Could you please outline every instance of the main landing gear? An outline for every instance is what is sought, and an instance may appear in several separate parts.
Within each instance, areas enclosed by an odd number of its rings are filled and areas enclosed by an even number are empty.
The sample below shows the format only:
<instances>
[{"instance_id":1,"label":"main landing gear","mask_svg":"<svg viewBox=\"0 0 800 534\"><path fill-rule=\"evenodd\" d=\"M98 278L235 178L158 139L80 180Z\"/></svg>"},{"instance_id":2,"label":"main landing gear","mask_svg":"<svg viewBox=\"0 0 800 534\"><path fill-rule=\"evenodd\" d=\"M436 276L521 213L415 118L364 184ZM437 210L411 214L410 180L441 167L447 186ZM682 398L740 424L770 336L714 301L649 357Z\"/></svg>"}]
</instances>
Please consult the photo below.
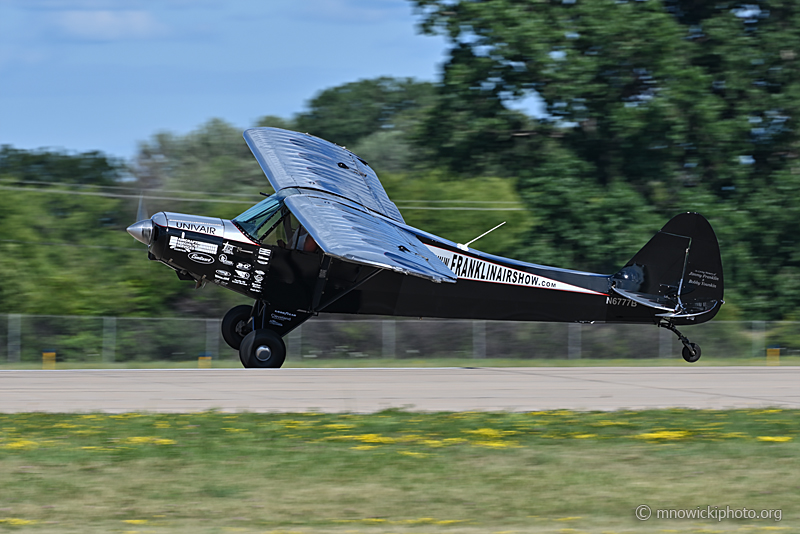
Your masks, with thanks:
<instances>
[{"instance_id":1,"label":"main landing gear","mask_svg":"<svg viewBox=\"0 0 800 534\"><path fill-rule=\"evenodd\" d=\"M243 305L234 307L226 313L222 321L221 329L223 338L230 347L239 351L240 361L245 368L280 368L285 361L286 353L286 346L279 333L267 328L254 328L254 324L263 326L264 308L256 302L256 306Z\"/></svg>"},{"instance_id":2,"label":"main landing gear","mask_svg":"<svg viewBox=\"0 0 800 534\"><path fill-rule=\"evenodd\" d=\"M240 359L244 367L249 368L280 368L285 361L286 353L286 346L282 338L276 333L268 329L261 328L252 331L243 338L239 351Z\"/></svg>"},{"instance_id":3,"label":"main landing gear","mask_svg":"<svg viewBox=\"0 0 800 534\"><path fill-rule=\"evenodd\" d=\"M669 330L676 334L684 346L682 351L682 355L685 361L689 363L694 363L700 359L701 355L701 350L699 345L691 342L669 321L658 322L658 326Z\"/></svg>"}]
</instances>

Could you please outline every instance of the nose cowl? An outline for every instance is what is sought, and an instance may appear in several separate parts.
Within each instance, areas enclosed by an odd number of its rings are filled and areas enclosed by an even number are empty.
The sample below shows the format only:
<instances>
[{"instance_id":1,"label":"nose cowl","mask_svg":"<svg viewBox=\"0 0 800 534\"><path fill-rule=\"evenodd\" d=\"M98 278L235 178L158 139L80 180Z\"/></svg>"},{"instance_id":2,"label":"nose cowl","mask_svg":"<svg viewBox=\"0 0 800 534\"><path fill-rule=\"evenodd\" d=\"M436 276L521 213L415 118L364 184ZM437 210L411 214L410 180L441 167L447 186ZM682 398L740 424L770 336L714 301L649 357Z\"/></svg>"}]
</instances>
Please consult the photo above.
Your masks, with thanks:
<instances>
[{"instance_id":1,"label":"nose cowl","mask_svg":"<svg viewBox=\"0 0 800 534\"><path fill-rule=\"evenodd\" d=\"M127 228L127 232L138 241L149 246L151 243L153 231L153 223L151 219L146 219L135 223Z\"/></svg>"}]
</instances>

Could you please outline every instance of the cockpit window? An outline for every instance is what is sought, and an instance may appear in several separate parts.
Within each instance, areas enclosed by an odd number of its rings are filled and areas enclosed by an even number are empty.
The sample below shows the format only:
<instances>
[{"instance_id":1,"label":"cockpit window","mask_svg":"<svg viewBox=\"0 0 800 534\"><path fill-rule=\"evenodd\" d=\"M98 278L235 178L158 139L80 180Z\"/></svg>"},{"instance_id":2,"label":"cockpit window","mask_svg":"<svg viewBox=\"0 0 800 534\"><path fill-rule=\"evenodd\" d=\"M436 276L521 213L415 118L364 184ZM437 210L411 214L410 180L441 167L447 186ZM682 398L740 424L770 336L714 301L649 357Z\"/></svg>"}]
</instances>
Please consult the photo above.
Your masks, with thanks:
<instances>
[{"instance_id":1,"label":"cockpit window","mask_svg":"<svg viewBox=\"0 0 800 534\"><path fill-rule=\"evenodd\" d=\"M284 207L282 202L274 195L263 200L233 219L234 223L249 236L260 242L280 221L282 217L288 214L288 210Z\"/></svg>"},{"instance_id":2,"label":"cockpit window","mask_svg":"<svg viewBox=\"0 0 800 534\"><path fill-rule=\"evenodd\" d=\"M240 215L234 218L233 222L250 237L263 245L269 245L309 252L315 252L319 249L313 239L284 205L280 199L273 195L263 200Z\"/></svg>"}]
</instances>

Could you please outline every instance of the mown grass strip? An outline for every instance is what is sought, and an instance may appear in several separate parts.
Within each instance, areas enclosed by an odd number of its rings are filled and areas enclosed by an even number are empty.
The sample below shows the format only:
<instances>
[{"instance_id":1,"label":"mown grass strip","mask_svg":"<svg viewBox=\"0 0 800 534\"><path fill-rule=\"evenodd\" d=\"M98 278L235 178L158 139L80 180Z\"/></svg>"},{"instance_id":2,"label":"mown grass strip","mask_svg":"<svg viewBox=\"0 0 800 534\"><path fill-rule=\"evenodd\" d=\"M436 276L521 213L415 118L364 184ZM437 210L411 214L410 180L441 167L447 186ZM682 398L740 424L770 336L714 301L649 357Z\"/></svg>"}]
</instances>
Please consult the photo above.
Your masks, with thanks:
<instances>
[{"instance_id":1,"label":"mown grass strip","mask_svg":"<svg viewBox=\"0 0 800 534\"><path fill-rule=\"evenodd\" d=\"M785 527L797 520L800 486L795 472L800 440L800 411L772 409L715 411L673 410L580 413L564 410L523 413L468 412L427 414L392 410L370 415L305 413L267 414L205 412L186 414L0 414L0 529L63 532L91 529L120 532L242 532L496 532L501 530L569 533L662 531L695 532L710 528L725 532L756 532ZM661 508L691 508L709 505L782 510L782 522L698 522L670 520L636 521L632 512L639 503Z\"/></svg>"}]
</instances>

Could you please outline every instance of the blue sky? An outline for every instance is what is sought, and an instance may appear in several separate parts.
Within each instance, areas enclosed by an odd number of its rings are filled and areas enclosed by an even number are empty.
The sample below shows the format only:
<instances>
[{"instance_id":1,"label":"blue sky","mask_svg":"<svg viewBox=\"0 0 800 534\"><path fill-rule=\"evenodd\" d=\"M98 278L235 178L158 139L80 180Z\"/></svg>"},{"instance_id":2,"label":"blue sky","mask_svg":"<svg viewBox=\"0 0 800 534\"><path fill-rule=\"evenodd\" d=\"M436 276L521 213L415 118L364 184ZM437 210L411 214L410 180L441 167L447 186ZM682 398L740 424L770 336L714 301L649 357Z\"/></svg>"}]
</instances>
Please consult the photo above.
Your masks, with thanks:
<instances>
[{"instance_id":1,"label":"blue sky","mask_svg":"<svg viewBox=\"0 0 800 534\"><path fill-rule=\"evenodd\" d=\"M432 81L438 78L446 49L444 38L417 35L412 5L403 0L0 0L0 143L26 149L45 147L76 151L101 150L116 157L132 158L138 143L163 130L184 134L216 116L244 129L264 114L288 117L304 109L306 102L321 90L360 79L387 75Z\"/></svg>"}]
</instances>

